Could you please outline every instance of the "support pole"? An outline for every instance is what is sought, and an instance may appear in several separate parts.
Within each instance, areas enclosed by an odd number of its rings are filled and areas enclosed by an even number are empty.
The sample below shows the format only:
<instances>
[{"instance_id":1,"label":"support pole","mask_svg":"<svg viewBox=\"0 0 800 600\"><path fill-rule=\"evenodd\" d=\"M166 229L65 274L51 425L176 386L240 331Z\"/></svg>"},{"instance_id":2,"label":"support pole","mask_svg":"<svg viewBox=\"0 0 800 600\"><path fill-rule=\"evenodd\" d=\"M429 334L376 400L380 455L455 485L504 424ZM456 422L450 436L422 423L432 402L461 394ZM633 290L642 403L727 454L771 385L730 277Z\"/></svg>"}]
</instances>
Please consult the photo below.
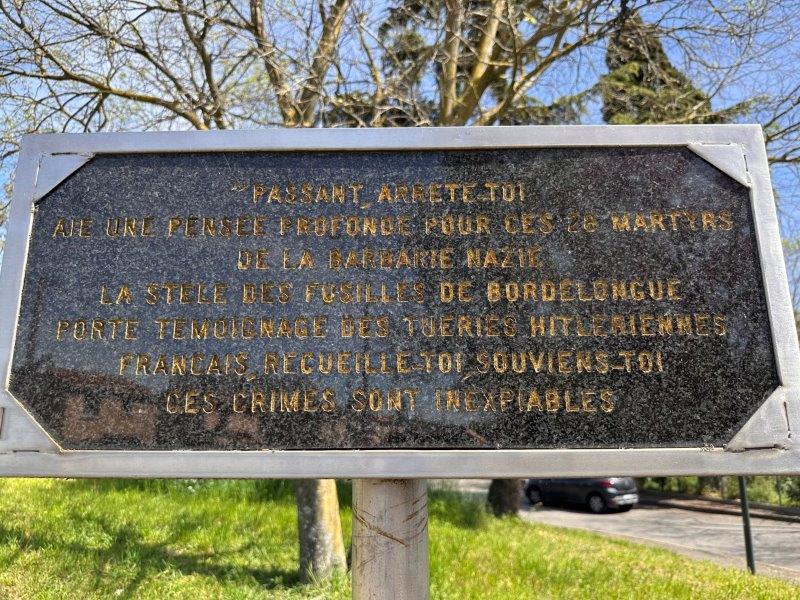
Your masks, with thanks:
<instances>
[{"instance_id":1,"label":"support pole","mask_svg":"<svg viewBox=\"0 0 800 600\"><path fill-rule=\"evenodd\" d=\"M428 567L428 535L427 480L396 479L354 479L353 484L352 569L352 596L354 600L426 600L429 594Z\"/></svg>"},{"instance_id":2,"label":"support pole","mask_svg":"<svg viewBox=\"0 0 800 600\"><path fill-rule=\"evenodd\" d=\"M746 480L744 476L739 476L738 478L743 526L746 555L748 569L752 574L756 574L756 569L754 557L750 516L746 485Z\"/></svg>"}]
</instances>

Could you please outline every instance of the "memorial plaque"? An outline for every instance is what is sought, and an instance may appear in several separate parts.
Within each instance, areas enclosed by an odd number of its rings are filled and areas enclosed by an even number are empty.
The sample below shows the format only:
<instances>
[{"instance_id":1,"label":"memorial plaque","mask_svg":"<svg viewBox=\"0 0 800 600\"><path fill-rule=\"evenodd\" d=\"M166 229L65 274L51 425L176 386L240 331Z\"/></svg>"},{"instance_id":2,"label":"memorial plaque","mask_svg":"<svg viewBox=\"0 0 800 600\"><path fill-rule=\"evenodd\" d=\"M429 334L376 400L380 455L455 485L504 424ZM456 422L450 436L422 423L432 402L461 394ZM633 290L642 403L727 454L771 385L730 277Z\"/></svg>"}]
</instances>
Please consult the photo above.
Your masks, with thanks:
<instances>
[{"instance_id":1,"label":"memorial plaque","mask_svg":"<svg viewBox=\"0 0 800 600\"><path fill-rule=\"evenodd\" d=\"M725 447L785 385L778 355L797 351L778 348L768 285L776 271L765 272L749 172L737 173L728 148L717 155L686 144L510 144L499 143L353 147L270 145L195 149L182 144L87 152L65 169L54 151L43 158L35 192L7 390L61 450L518 450ZM782 400L787 429L791 405Z\"/></svg>"}]
</instances>

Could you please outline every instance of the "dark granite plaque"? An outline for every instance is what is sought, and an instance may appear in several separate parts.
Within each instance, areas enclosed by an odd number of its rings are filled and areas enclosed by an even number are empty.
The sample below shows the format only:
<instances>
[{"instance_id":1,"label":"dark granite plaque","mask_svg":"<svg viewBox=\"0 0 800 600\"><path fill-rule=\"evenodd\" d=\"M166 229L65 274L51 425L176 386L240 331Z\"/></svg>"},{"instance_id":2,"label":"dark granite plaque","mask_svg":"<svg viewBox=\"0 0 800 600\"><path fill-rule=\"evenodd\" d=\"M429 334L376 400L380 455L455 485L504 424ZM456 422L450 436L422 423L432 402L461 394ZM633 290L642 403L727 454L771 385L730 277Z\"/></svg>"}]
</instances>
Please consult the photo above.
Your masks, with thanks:
<instances>
[{"instance_id":1,"label":"dark granite plaque","mask_svg":"<svg viewBox=\"0 0 800 600\"><path fill-rule=\"evenodd\" d=\"M726 443L778 385L748 190L688 150L677 148L503 149L485 151L319 152L104 155L93 159L38 203L33 223L10 390L64 449L584 448L718 445Z\"/></svg>"}]
</instances>

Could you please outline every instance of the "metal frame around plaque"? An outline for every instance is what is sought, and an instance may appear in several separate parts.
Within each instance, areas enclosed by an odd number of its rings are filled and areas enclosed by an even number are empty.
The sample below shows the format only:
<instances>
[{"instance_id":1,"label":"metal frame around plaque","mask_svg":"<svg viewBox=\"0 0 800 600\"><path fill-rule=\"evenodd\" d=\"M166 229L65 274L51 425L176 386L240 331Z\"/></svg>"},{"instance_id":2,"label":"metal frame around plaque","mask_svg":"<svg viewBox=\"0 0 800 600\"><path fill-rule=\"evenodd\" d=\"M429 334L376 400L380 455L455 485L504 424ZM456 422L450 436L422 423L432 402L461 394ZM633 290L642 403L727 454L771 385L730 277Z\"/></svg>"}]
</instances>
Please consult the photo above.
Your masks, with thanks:
<instances>
[{"instance_id":1,"label":"metal frame around plaque","mask_svg":"<svg viewBox=\"0 0 800 600\"><path fill-rule=\"evenodd\" d=\"M569 126L385 129L328 129L145 133L31 135L23 139L17 167L7 240L0 282L0 476L126 477L357 478L527 477L625 475L640 476L706 474L800 474L800 452L794 439L800 431L800 354L762 132L758 125L702 125L694 126ZM62 451L8 391L15 334L35 202L96 155L139 153L265 151L601 147L683 146L749 188L780 385L725 447L590 449L462 450L182 451Z\"/></svg>"}]
</instances>

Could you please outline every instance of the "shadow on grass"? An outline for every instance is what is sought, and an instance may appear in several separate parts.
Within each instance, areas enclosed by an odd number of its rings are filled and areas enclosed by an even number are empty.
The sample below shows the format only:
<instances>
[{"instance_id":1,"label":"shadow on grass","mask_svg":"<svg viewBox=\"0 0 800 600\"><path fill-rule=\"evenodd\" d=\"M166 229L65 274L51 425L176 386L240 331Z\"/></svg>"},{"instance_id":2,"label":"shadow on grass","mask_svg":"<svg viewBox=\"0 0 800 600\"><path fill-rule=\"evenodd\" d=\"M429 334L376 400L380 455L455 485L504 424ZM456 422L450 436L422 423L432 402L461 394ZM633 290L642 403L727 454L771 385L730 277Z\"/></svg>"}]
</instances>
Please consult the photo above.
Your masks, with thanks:
<instances>
[{"instance_id":1,"label":"shadow on grass","mask_svg":"<svg viewBox=\"0 0 800 600\"><path fill-rule=\"evenodd\" d=\"M193 532L209 525L201 519L182 518L180 522L172 523L168 539L155 542L146 541L139 530L123 523L118 523L98 515L89 515L74 510L66 517L63 529L91 528L102 532L108 541L103 549L89 543L60 540L20 526L9 527L0 523L0 542L16 540L18 549L6 562L15 562L23 552L55 551L62 563L69 565L92 563L93 580L92 584L96 591L104 588L103 575L110 564L119 572L123 566L126 574L117 585L121 591L115 591L115 598L137 598L137 590L148 577L172 569L184 575L196 575L212 577L219 581L245 581L250 579L266 590L299 585L299 573L295 570L275 568L257 568L225 562L234 557L244 554L258 547L256 539L249 541L236 548L222 552L214 550L205 552L177 550L173 548Z\"/></svg>"},{"instance_id":2,"label":"shadow on grass","mask_svg":"<svg viewBox=\"0 0 800 600\"><path fill-rule=\"evenodd\" d=\"M60 530L79 532L83 530L98 532L103 541L101 548L96 541L76 541L48 535L21 525L0 524L0 541L14 541L19 549L6 560L14 563L23 553L43 550L54 551L64 564L88 564L94 589L100 590L109 585L116 585L123 590L116 595L125 598L135 597L142 584L150 578L166 571L175 571L185 575L207 576L220 581L254 582L264 590L300 585L298 571L279 568L260 568L236 564L236 559L259 547L257 538L243 541L238 547L222 551L178 550L196 531L213 526L202 518L182 514L180 519L171 521L165 538L156 542L147 540L143 532L120 519L83 511L77 506L62 521ZM287 480L186 480L96 479L92 480L70 480L64 483L76 492L75 501L81 503L81 493L94 496L113 491L171 495L212 496L218 500L281 501L294 503L294 482ZM429 518L465 529L477 529L486 525L491 518L482 502L468 498L456 491L430 490L428 500ZM352 481L337 481L337 489L341 509L352 509ZM103 576L110 570L114 571L114 575Z\"/></svg>"},{"instance_id":3,"label":"shadow on grass","mask_svg":"<svg viewBox=\"0 0 800 600\"><path fill-rule=\"evenodd\" d=\"M233 500L264 501L285 501L293 504L295 500L295 485L293 480L208 480L186 479L169 480L165 479L103 479L87 480L70 480L68 484L80 490L101 493L108 491L124 491L128 490L153 494L185 493L190 490L192 494L221 496ZM460 527L473 528L483 526L489 516L483 502L476 500L456 491L446 490L429 490L429 507L430 515ZM337 491L340 508L348 510L352 509L352 480L337 480Z\"/></svg>"}]
</instances>

